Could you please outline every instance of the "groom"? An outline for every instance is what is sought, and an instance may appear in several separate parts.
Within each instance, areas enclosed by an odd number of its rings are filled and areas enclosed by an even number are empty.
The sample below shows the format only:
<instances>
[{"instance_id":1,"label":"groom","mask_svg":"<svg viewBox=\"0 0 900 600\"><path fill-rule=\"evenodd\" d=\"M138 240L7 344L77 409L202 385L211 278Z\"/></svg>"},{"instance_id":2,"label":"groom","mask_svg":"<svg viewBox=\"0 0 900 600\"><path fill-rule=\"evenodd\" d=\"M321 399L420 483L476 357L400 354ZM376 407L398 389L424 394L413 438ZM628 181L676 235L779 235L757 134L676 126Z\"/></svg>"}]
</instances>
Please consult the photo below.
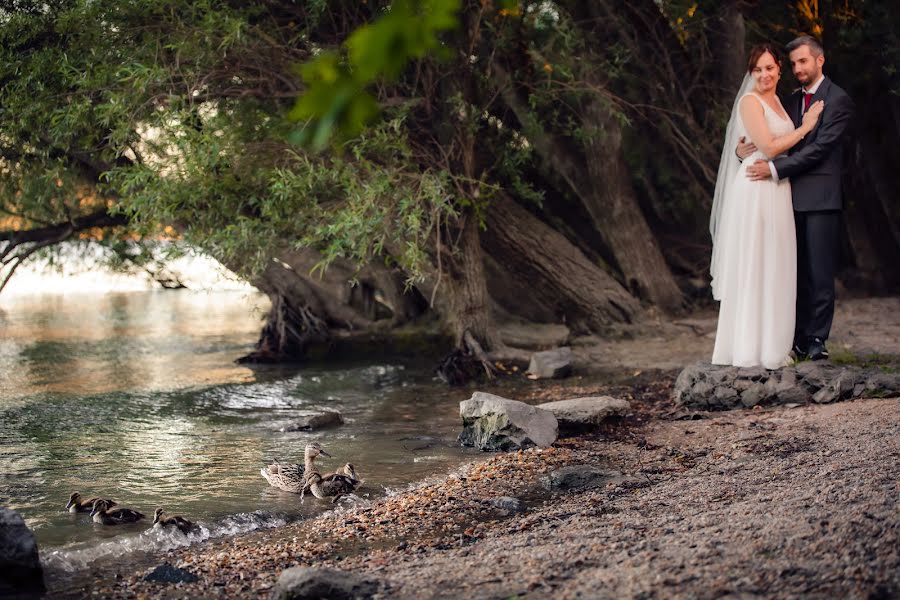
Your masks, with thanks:
<instances>
[{"instance_id":1,"label":"groom","mask_svg":"<svg viewBox=\"0 0 900 600\"><path fill-rule=\"evenodd\" d=\"M801 36L786 46L795 77L801 85L784 104L795 125L799 127L804 112L814 101L823 100L825 107L818 126L794 147L789 154L770 161L758 160L747 168L747 176L753 180L790 178L791 184L797 241L797 273L798 277L795 328L793 350L799 360L808 357L814 360L828 359L829 354L825 345L833 320L835 295L834 278L842 206L841 189L842 139L852 116L853 102L844 91L823 74L824 49L814 37ZM752 143L738 145L737 154L743 159L757 149Z\"/></svg>"}]
</instances>

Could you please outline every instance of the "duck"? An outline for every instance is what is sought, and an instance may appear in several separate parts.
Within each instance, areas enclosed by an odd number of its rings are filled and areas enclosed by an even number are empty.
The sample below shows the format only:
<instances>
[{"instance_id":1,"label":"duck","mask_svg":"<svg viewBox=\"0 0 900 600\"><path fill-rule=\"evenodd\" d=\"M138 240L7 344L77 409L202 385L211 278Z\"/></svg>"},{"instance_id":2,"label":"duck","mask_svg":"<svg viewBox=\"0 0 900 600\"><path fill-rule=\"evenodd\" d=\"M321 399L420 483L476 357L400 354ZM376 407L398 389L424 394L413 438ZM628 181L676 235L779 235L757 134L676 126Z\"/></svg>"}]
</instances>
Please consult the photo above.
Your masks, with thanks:
<instances>
[{"instance_id":1,"label":"duck","mask_svg":"<svg viewBox=\"0 0 900 600\"><path fill-rule=\"evenodd\" d=\"M95 503L91 514L92 520L96 523L106 525L114 525L126 523L133 523L145 518L145 515L136 510L128 508L118 508L110 510L111 507L106 500L100 500Z\"/></svg>"},{"instance_id":2,"label":"duck","mask_svg":"<svg viewBox=\"0 0 900 600\"><path fill-rule=\"evenodd\" d=\"M323 477L319 472L313 472L308 475L305 486L301 494L302 499L306 492L308 488L316 498L322 499L331 498L331 502L335 503L343 496L355 492L362 483L357 474L354 467L351 463L347 463L341 470Z\"/></svg>"},{"instance_id":3,"label":"duck","mask_svg":"<svg viewBox=\"0 0 900 600\"><path fill-rule=\"evenodd\" d=\"M74 513L85 512L92 512L95 503L101 500L107 502L110 507L118 505L114 500L97 497L90 498L86 500L82 500L81 494L76 491L71 494L68 502L65 507L67 511Z\"/></svg>"},{"instance_id":4,"label":"duck","mask_svg":"<svg viewBox=\"0 0 900 600\"><path fill-rule=\"evenodd\" d=\"M318 442L311 442L305 447L304 456L304 464L281 464L277 462L259 470L261 474L271 486L293 493L301 493L305 485L307 474L317 470L314 463L315 459L320 455L331 457L327 452L323 450Z\"/></svg>"},{"instance_id":5,"label":"duck","mask_svg":"<svg viewBox=\"0 0 900 600\"><path fill-rule=\"evenodd\" d=\"M195 528L195 524L179 515L165 516L163 508L160 507L155 510L154 516L153 525L159 524L161 528L175 527L186 535Z\"/></svg>"}]
</instances>

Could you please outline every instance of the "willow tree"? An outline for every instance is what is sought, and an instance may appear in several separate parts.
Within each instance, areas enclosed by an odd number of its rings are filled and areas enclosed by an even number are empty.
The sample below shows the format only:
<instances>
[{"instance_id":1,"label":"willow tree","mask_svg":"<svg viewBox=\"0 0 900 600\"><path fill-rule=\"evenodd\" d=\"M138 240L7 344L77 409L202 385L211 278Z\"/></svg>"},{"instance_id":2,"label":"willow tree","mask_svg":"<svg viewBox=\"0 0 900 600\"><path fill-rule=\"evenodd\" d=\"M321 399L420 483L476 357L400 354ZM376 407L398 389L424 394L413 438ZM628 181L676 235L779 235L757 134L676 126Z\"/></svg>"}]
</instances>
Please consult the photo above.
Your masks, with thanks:
<instances>
[{"instance_id":1,"label":"willow tree","mask_svg":"<svg viewBox=\"0 0 900 600\"><path fill-rule=\"evenodd\" d=\"M737 57L759 22L742 3L601 0L595 3L530 1L511 3L440 0L353 3L274 0L251 4L223 1L55 0L13 3L0 11L0 206L13 226L0 234L0 258L9 269L43 246L102 228L104 240L152 239L173 233L253 281L273 302L255 359L301 357L310 344L346 332L390 332L420 318L439 317L459 350L488 366L493 358L521 355L502 344L497 319L564 322L577 333L598 332L639 317L643 304L677 313L683 307L685 281L695 281L706 260L705 219Z\"/></svg>"}]
</instances>

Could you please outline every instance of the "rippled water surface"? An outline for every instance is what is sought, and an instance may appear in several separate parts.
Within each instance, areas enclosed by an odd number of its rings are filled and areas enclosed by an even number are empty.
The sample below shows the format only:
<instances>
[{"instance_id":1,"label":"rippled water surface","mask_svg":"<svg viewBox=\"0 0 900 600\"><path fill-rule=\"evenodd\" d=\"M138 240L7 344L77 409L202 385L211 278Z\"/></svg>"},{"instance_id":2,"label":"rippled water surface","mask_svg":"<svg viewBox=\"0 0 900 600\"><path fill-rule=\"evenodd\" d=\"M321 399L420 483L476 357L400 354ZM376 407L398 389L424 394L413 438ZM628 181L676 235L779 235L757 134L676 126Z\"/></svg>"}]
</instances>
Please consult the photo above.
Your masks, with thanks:
<instances>
[{"instance_id":1,"label":"rippled water surface","mask_svg":"<svg viewBox=\"0 0 900 600\"><path fill-rule=\"evenodd\" d=\"M234 359L250 351L259 331L265 298L243 293L199 293L185 290L122 294L21 297L0 302L0 505L16 508L36 532L45 562L64 569L79 568L92 559L134 549L165 548L204 538L277 525L327 509L319 501L308 500L301 506L298 496L270 488L258 471L273 459L300 463L306 442L317 439L335 458L322 460L323 471L353 461L365 482L357 503L432 475L441 475L468 456L453 442L458 429L458 404L461 392L451 393L431 376L430 361L417 365L390 360L377 364L253 369L234 364ZM147 531L148 523L111 527L91 524L88 515L72 515L62 510L70 493L77 490L86 495L102 494L151 516L158 505L197 521L203 528L189 540L178 534ZM319 409L339 410L347 422L339 427L312 433L281 432L300 416Z\"/></svg>"}]
</instances>

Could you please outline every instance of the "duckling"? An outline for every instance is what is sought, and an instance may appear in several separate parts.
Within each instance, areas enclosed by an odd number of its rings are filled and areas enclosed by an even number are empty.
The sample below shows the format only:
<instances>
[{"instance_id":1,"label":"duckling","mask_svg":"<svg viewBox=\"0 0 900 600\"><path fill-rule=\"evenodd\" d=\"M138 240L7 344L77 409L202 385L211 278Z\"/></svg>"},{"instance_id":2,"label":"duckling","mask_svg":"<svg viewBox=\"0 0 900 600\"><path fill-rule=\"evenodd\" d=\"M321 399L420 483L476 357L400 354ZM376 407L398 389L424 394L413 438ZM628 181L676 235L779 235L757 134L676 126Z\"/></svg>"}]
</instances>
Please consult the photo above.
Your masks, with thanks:
<instances>
[{"instance_id":1,"label":"duckling","mask_svg":"<svg viewBox=\"0 0 900 600\"><path fill-rule=\"evenodd\" d=\"M113 525L125 523L133 523L145 518L145 515L135 510L127 508L119 508L110 510L111 506L104 500L100 500L94 504L91 514L92 520L96 523L107 525Z\"/></svg>"},{"instance_id":2,"label":"duckling","mask_svg":"<svg viewBox=\"0 0 900 600\"><path fill-rule=\"evenodd\" d=\"M317 472L309 473L306 483L301 494L301 498L305 496L305 492L308 488L315 497L321 499L330 498L333 504L341 497L357 490L362 483L359 479L352 464L347 463L341 471L324 476Z\"/></svg>"},{"instance_id":3,"label":"duckling","mask_svg":"<svg viewBox=\"0 0 900 600\"><path fill-rule=\"evenodd\" d=\"M106 501L110 507L118 505L114 500L96 497L90 498L86 500L82 500L80 493L76 491L71 494L68 502L65 507L67 511L74 513L79 512L92 512L95 503L100 500Z\"/></svg>"},{"instance_id":4,"label":"duckling","mask_svg":"<svg viewBox=\"0 0 900 600\"><path fill-rule=\"evenodd\" d=\"M271 486L293 493L301 493L305 484L305 477L307 473L318 471L314 464L314 460L321 454L327 457L332 456L324 451L317 442L312 442L306 445L304 456L304 465L294 464L283 464L275 463L264 468L259 471Z\"/></svg>"},{"instance_id":5,"label":"duckling","mask_svg":"<svg viewBox=\"0 0 900 600\"><path fill-rule=\"evenodd\" d=\"M155 510L153 525L159 524L162 528L171 527L176 527L183 533L186 535L195 528L195 524L179 515L164 516L164 509L160 507Z\"/></svg>"},{"instance_id":6,"label":"duckling","mask_svg":"<svg viewBox=\"0 0 900 600\"><path fill-rule=\"evenodd\" d=\"M338 475L346 477L352 480L352 481L361 483L361 482L355 470L354 465L350 463L346 463L342 468L338 470L334 473L330 475L326 475L323 479L327 479L334 475Z\"/></svg>"}]
</instances>

